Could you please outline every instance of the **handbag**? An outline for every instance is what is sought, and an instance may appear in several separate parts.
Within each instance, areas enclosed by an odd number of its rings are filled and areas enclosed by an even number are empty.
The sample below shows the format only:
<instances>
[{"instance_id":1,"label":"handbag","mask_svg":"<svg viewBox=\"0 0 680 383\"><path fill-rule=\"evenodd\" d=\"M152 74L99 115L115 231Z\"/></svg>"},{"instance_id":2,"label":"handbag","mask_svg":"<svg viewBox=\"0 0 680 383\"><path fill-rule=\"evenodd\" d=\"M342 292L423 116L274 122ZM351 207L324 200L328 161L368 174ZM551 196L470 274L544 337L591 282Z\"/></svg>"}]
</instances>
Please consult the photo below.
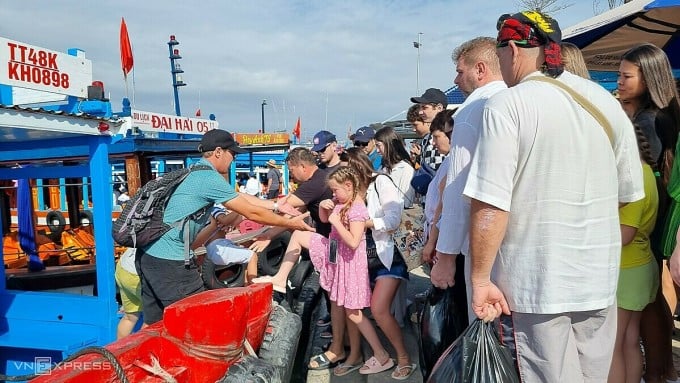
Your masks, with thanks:
<instances>
[{"instance_id":1,"label":"handbag","mask_svg":"<svg viewBox=\"0 0 680 383\"><path fill-rule=\"evenodd\" d=\"M435 173L433 169L429 165L422 163L420 167L416 170L411 180L410 184L418 194L423 195L427 194L428 187L430 183L434 177Z\"/></svg>"},{"instance_id":2,"label":"handbag","mask_svg":"<svg viewBox=\"0 0 680 383\"><path fill-rule=\"evenodd\" d=\"M369 271L378 270L384 266L378 255L376 245L372 235L372 231L369 229L367 229L365 234L366 238L366 251L368 263L368 267Z\"/></svg>"},{"instance_id":3,"label":"handbag","mask_svg":"<svg viewBox=\"0 0 680 383\"><path fill-rule=\"evenodd\" d=\"M410 271L422 265L422 252L425 245L423 225L424 210L422 206L415 204L412 208L404 209L402 213L400 225L392 235L395 247L401 255L406 265L407 271Z\"/></svg>"}]
</instances>

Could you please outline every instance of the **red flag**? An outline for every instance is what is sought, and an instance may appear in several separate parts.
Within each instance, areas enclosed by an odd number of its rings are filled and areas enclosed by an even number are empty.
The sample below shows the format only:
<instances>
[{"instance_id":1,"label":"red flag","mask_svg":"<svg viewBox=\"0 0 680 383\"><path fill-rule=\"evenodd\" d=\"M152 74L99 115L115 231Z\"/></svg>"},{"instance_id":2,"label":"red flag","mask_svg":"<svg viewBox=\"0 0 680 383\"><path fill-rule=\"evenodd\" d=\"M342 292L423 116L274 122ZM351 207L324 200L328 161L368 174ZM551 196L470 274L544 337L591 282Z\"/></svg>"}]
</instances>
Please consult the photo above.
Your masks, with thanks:
<instances>
[{"instance_id":1,"label":"red flag","mask_svg":"<svg viewBox=\"0 0 680 383\"><path fill-rule=\"evenodd\" d=\"M198 117L202 116L201 115L201 111L200 107L199 107L196 112L195 115Z\"/></svg>"},{"instance_id":2,"label":"red flag","mask_svg":"<svg viewBox=\"0 0 680 383\"><path fill-rule=\"evenodd\" d=\"M120 36L120 45L121 63L123 72L125 77L127 77L127 74L132 70L134 63L132 49L127 30L126 24L124 18L121 19Z\"/></svg>"},{"instance_id":3,"label":"red flag","mask_svg":"<svg viewBox=\"0 0 680 383\"><path fill-rule=\"evenodd\" d=\"M301 122L300 117L298 117L297 121L292 133L297 139L299 142L301 135Z\"/></svg>"}]
</instances>

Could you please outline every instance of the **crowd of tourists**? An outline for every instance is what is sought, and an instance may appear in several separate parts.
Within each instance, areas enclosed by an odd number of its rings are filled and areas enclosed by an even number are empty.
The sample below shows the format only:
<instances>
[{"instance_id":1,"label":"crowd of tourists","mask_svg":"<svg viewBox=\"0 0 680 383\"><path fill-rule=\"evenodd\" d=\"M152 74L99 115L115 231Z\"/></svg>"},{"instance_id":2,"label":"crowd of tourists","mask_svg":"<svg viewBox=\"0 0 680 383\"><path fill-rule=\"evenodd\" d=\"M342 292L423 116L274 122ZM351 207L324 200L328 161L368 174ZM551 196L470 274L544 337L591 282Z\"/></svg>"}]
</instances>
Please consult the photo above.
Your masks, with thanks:
<instances>
[{"instance_id":1,"label":"crowd of tourists","mask_svg":"<svg viewBox=\"0 0 680 383\"><path fill-rule=\"evenodd\" d=\"M210 131L202 138L200 163L214 168L214 172L193 171L174 193L166 210L168 223L208 203L222 204L233 213L274 227L256 239L239 261L246 264L280 235L290 236L283 261L276 275L258 277L250 271L247 282L272 283L275 290L285 293L288 275L301 256L308 257L316 269L328 303L330 317L320 319L320 325L330 324L328 348L309 360L309 369L331 369L336 376L377 373L390 370L393 379L405 380L417 369L403 342L404 290L409 279L409 256L398 246L393 235L408 210L422 209L423 229L422 262L429 265L431 284L441 289L456 285L467 293L469 319L497 323L505 345L511 348L519 378L524 382L664 382L679 379L672 360L671 341L677 300L674 281L680 283L680 255L675 256L680 219L680 162L674 162L680 129L680 105L671 67L664 51L651 44L634 45L621 59L615 95L590 80L579 49L563 42L557 21L540 13L529 11L500 17L497 37L476 37L454 49L455 83L467 99L453 108L442 91L433 87L413 98L406 117L420 138L409 145L390 127L362 127L352 135L353 147L341 152L335 134L322 130L314 136L312 148L297 147L289 151L286 163L298 189L283 198L260 199L246 193L236 193L223 177L239 148L227 131ZM121 268L140 277L141 300L135 309L144 312L145 325L159 320L165 306L205 288L194 262L187 264L183 255L185 236L175 227L154 243L121 261ZM229 212L208 214L190 226L190 238L202 238L192 246L206 245ZM395 353L391 355L378 337L374 322L385 335ZM370 346L372 355L362 355L362 337Z\"/></svg>"}]
</instances>

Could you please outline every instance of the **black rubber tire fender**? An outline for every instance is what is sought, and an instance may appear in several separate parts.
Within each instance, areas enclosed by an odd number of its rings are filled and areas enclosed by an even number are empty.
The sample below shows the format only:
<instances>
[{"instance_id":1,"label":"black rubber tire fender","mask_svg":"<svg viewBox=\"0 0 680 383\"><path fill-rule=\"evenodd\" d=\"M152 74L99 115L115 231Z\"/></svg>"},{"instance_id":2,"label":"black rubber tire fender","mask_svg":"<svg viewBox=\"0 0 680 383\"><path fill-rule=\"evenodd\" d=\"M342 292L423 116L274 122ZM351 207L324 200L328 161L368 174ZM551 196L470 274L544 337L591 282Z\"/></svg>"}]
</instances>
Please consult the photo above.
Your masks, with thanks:
<instances>
[{"instance_id":1,"label":"black rubber tire fender","mask_svg":"<svg viewBox=\"0 0 680 383\"><path fill-rule=\"evenodd\" d=\"M296 358L293 369L293 375L290 382L304 381L307 376L309 359L315 354L314 349L314 342L312 339L312 335L317 327L315 322L318 317L319 307L321 300L321 288L319 284L319 273L313 272L304 282L298 298L290 302L290 310L300 316L303 326L300 333L300 338Z\"/></svg>"},{"instance_id":2,"label":"black rubber tire fender","mask_svg":"<svg viewBox=\"0 0 680 383\"><path fill-rule=\"evenodd\" d=\"M286 310L278 304L274 304L259 352L260 359L268 362L279 369L282 382L288 382L290 380L298 346L298 342L302 326L302 322L299 316Z\"/></svg>"},{"instance_id":3,"label":"black rubber tire fender","mask_svg":"<svg viewBox=\"0 0 680 383\"><path fill-rule=\"evenodd\" d=\"M273 239L269 245L262 252L258 253L258 275L273 275L277 273L285 255L287 245L290 239L290 232L286 231Z\"/></svg>"},{"instance_id":4,"label":"black rubber tire fender","mask_svg":"<svg viewBox=\"0 0 680 383\"><path fill-rule=\"evenodd\" d=\"M209 258L205 257L200 268L200 272L205 285L207 289L214 289L234 287L243 287L245 284L245 273L246 265L234 265L227 268L220 267L218 268ZM218 277L217 272L226 271L225 269L230 269L228 270L234 273L228 278L223 280Z\"/></svg>"},{"instance_id":5,"label":"black rubber tire fender","mask_svg":"<svg viewBox=\"0 0 680 383\"><path fill-rule=\"evenodd\" d=\"M288 383L281 379L278 368L268 362L253 356L246 356L230 366L225 376L215 383Z\"/></svg>"},{"instance_id":6,"label":"black rubber tire fender","mask_svg":"<svg viewBox=\"0 0 680 383\"><path fill-rule=\"evenodd\" d=\"M59 238L61 233L65 229L66 222L65 218L62 212L57 210L51 210L46 215L46 223L51 233L59 233Z\"/></svg>"},{"instance_id":7,"label":"black rubber tire fender","mask_svg":"<svg viewBox=\"0 0 680 383\"><path fill-rule=\"evenodd\" d=\"M305 280L313 271L313 266L310 260L300 260L292 269L289 274L286 286L286 294L289 301L292 299L297 299L300 293L302 287Z\"/></svg>"},{"instance_id":8,"label":"black rubber tire fender","mask_svg":"<svg viewBox=\"0 0 680 383\"><path fill-rule=\"evenodd\" d=\"M93 225L93 214L91 211L87 210L80 210L79 213L79 217L80 225L83 226Z\"/></svg>"}]
</instances>

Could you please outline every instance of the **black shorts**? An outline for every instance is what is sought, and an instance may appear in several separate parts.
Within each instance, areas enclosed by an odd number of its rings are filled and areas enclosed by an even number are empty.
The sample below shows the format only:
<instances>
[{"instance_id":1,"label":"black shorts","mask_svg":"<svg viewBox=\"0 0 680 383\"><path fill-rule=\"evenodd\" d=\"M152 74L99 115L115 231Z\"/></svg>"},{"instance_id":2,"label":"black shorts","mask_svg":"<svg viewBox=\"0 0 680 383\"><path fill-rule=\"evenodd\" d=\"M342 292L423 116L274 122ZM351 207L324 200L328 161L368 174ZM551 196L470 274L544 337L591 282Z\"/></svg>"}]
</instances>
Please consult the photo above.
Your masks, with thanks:
<instances>
[{"instance_id":1,"label":"black shorts","mask_svg":"<svg viewBox=\"0 0 680 383\"><path fill-rule=\"evenodd\" d=\"M188 269L183 261L175 261L158 258L138 251L137 258L137 266L141 281L142 293L142 307L144 323L150 325L162 319L164 308L171 304L189 296L205 290L204 283L194 262Z\"/></svg>"},{"instance_id":2,"label":"black shorts","mask_svg":"<svg viewBox=\"0 0 680 383\"><path fill-rule=\"evenodd\" d=\"M279 194L279 189L277 186L275 189L271 190L268 191L267 195L267 199L277 199Z\"/></svg>"}]
</instances>

